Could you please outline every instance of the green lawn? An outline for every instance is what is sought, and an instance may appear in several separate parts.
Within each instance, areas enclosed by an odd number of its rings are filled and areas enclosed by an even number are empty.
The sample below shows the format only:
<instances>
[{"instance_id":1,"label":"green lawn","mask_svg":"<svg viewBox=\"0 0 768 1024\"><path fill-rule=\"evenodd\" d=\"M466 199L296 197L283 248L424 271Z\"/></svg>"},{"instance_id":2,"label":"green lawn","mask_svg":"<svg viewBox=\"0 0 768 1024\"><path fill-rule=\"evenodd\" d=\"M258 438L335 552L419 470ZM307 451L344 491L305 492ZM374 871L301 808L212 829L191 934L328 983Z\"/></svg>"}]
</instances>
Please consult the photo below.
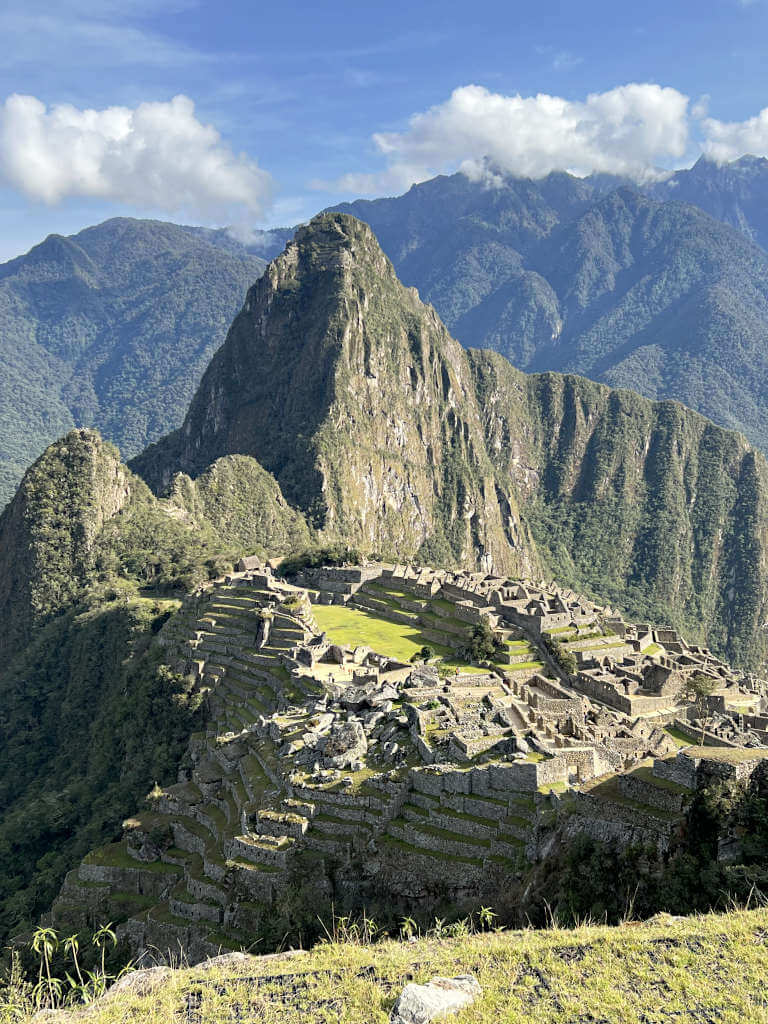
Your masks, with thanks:
<instances>
[{"instance_id":1,"label":"green lawn","mask_svg":"<svg viewBox=\"0 0 768 1024\"><path fill-rule=\"evenodd\" d=\"M444 659L445 664L465 672L478 670L455 658L449 649L436 644L425 638L418 627L397 623L381 618L367 611L342 605L313 605L313 613L319 629L325 633L332 642L345 646L367 646L380 654L406 662L426 644Z\"/></svg>"},{"instance_id":2,"label":"green lawn","mask_svg":"<svg viewBox=\"0 0 768 1024\"><path fill-rule=\"evenodd\" d=\"M673 740L678 747L692 746L692 742L686 735L686 734L672 726L668 726L663 729Z\"/></svg>"},{"instance_id":3,"label":"green lawn","mask_svg":"<svg viewBox=\"0 0 768 1024\"><path fill-rule=\"evenodd\" d=\"M646 648L641 650L642 655L654 656L662 651L662 649L660 645L656 643L652 643Z\"/></svg>"}]
</instances>

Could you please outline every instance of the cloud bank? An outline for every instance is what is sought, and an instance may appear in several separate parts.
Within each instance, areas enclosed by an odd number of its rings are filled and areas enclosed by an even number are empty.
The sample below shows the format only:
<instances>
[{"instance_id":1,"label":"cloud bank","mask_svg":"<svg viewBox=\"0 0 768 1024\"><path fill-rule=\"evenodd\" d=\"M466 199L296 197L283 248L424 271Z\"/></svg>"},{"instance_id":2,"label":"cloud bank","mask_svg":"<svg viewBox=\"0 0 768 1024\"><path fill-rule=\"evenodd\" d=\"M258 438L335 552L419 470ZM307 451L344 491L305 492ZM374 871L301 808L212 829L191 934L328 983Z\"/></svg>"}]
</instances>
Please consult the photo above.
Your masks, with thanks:
<instances>
[{"instance_id":1,"label":"cloud bank","mask_svg":"<svg viewBox=\"0 0 768 1024\"><path fill-rule=\"evenodd\" d=\"M333 182L314 182L315 187L357 194L392 194L439 174L461 170L473 179L494 182L500 173L537 179L559 169L581 176L597 172L611 173L642 181L658 177L664 167L690 165L701 153L722 164L747 153L768 156L768 108L744 122L722 122L707 115L707 96L691 105L690 98L673 88L650 83L631 83L575 101L548 94L529 96L498 94L476 84L456 88L447 100L411 117L405 130L373 134L373 147L387 165L380 173L348 174Z\"/></svg>"},{"instance_id":2,"label":"cloud bank","mask_svg":"<svg viewBox=\"0 0 768 1024\"><path fill-rule=\"evenodd\" d=\"M193 101L180 94L168 102L145 102L133 109L122 107L83 110L64 104L47 108L37 97L13 94L0 107L0 178L32 199L52 205L70 197L90 197L116 201L146 211L181 213L206 221L229 222L261 217L272 200L272 178L254 159L233 153L213 126L201 123L196 117Z\"/></svg>"},{"instance_id":3,"label":"cloud bank","mask_svg":"<svg viewBox=\"0 0 768 1024\"><path fill-rule=\"evenodd\" d=\"M768 156L768 107L760 111L757 115L742 122L724 122L707 116L701 123L705 138L703 149L704 154L719 163L731 161L745 154L757 156Z\"/></svg>"},{"instance_id":4,"label":"cloud bank","mask_svg":"<svg viewBox=\"0 0 768 1024\"><path fill-rule=\"evenodd\" d=\"M412 117L405 131L374 134L375 149L388 161L388 168L380 175L348 175L338 183L346 189L370 192L420 181L442 171L459 167L472 177L482 174L486 156L492 166L510 174L538 178L554 170L567 170L580 175L601 171L643 179L660 160L683 158L689 141L688 97L673 88L638 82L591 95L581 102L545 94L527 97L502 95L473 84L455 89L448 100Z\"/></svg>"}]
</instances>

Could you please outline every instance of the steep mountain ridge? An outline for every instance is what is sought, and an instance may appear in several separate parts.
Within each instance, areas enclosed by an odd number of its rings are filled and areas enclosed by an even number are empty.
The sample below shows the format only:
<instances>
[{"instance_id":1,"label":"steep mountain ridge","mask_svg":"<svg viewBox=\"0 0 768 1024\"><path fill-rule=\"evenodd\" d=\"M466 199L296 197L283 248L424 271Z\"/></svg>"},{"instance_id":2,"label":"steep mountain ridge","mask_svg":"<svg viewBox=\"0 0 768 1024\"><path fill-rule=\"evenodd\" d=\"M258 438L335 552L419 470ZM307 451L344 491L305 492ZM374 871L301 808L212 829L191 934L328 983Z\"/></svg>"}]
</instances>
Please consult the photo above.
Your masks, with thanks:
<instances>
[{"instance_id":1,"label":"steep mountain ridge","mask_svg":"<svg viewBox=\"0 0 768 1024\"><path fill-rule=\"evenodd\" d=\"M369 228L349 217L322 214L296 237L249 292L245 306L204 377L181 429L137 458L131 465L160 491L177 471L198 475L215 457L239 453L253 456L275 475L286 498L303 511L323 534L369 550L428 554L466 564L487 558L500 567L523 569L530 565L527 547L520 538L513 494L493 480L464 351L446 332L437 315L399 282Z\"/></svg>"},{"instance_id":2,"label":"steep mountain ridge","mask_svg":"<svg viewBox=\"0 0 768 1024\"><path fill-rule=\"evenodd\" d=\"M654 197L663 201L672 200L684 202L697 206L717 219L738 229L764 249L768 249L768 216L766 212L768 197L768 158L746 155L732 162L720 163L702 156L693 167L677 171L663 181L647 186L646 191Z\"/></svg>"},{"instance_id":3,"label":"steep mountain ridge","mask_svg":"<svg viewBox=\"0 0 768 1024\"><path fill-rule=\"evenodd\" d=\"M130 455L178 424L205 366L221 340L248 286L263 271L264 261L213 232L158 222L117 218L68 237L52 235L26 255L0 265L0 508L9 500L24 471L50 443L76 425L96 426Z\"/></svg>"},{"instance_id":4,"label":"steep mountain ridge","mask_svg":"<svg viewBox=\"0 0 768 1024\"><path fill-rule=\"evenodd\" d=\"M324 541L341 541L390 556L508 571L551 571L640 615L674 621L745 665L760 665L765 655L768 466L746 441L673 402L657 403L573 376L525 375L493 353L465 351L448 335L434 311L399 283L370 230L346 214L324 214L301 231L248 294L246 304L203 379L182 428L149 449L130 465L160 493L179 471L195 477L217 458L238 453L258 459L276 478L287 500L310 519Z\"/></svg>"},{"instance_id":5,"label":"steep mountain ridge","mask_svg":"<svg viewBox=\"0 0 768 1024\"><path fill-rule=\"evenodd\" d=\"M537 181L511 178L492 168L494 188L457 174L423 182L397 198L343 204L340 208L370 223L402 280L432 302L454 336L466 345L495 348L524 370L575 371L658 398L671 397L688 403L724 426L741 430L756 444L768 447L768 416L763 388L768 318L764 288L768 259L743 240L768 246L765 205L768 194L768 161L746 157L722 166L707 160L642 189L617 177L597 174L581 180L559 171ZM294 230L278 228L241 243L227 231L116 218L69 237L52 236L25 255L0 266L0 507L9 500L25 469L49 443L76 425L96 426L130 457L180 423L202 373L266 258L277 256ZM726 229L676 200L685 200L731 227ZM661 207L650 209L628 198L641 192Z\"/></svg>"},{"instance_id":6,"label":"steep mountain ridge","mask_svg":"<svg viewBox=\"0 0 768 1024\"><path fill-rule=\"evenodd\" d=\"M343 204L336 208L369 222L404 283L416 286L425 300L433 303L451 332L466 346L496 349L525 371L577 372L616 386L628 387L653 399L670 398L682 401L727 427L743 431L753 443L768 449L768 409L763 384L768 366L768 256L738 230L689 205L650 198L631 186L557 173L539 181L505 178L491 186L456 175L416 185L403 197ZM683 194L668 185L664 199Z\"/></svg>"},{"instance_id":7,"label":"steep mountain ridge","mask_svg":"<svg viewBox=\"0 0 768 1024\"><path fill-rule=\"evenodd\" d=\"M180 474L174 479L170 499L158 501L143 481L122 464L118 450L92 430L74 430L48 448L26 473L15 496L0 515L0 657L9 658L21 652L47 622L78 604L93 587L108 594L126 587L129 595L140 585L151 589L157 584L174 591L190 589L212 574L229 569L241 554L280 555L308 546L311 534L301 514L288 506L274 478L251 458L240 456L218 459L194 482Z\"/></svg>"}]
</instances>

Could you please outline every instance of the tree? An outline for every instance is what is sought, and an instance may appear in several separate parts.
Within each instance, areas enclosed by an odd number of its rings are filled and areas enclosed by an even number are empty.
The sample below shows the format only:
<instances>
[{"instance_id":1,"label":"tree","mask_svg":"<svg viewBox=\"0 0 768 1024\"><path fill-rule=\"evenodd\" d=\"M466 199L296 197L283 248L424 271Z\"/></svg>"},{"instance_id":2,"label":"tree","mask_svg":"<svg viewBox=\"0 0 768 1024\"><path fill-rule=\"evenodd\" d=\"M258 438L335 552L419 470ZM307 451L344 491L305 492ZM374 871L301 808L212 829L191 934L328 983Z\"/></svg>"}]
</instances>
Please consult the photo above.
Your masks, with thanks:
<instances>
[{"instance_id":1,"label":"tree","mask_svg":"<svg viewBox=\"0 0 768 1024\"><path fill-rule=\"evenodd\" d=\"M695 705L700 719L702 728L701 745L704 746L706 723L706 716L708 699L718 687L718 680L701 672L695 672L687 678L682 691L684 697Z\"/></svg>"},{"instance_id":2,"label":"tree","mask_svg":"<svg viewBox=\"0 0 768 1024\"><path fill-rule=\"evenodd\" d=\"M504 652L504 644L502 638L496 635L488 623L483 621L475 626L470 643L467 649L468 657L474 662L496 659Z\"/></svg>"}]
</instances>

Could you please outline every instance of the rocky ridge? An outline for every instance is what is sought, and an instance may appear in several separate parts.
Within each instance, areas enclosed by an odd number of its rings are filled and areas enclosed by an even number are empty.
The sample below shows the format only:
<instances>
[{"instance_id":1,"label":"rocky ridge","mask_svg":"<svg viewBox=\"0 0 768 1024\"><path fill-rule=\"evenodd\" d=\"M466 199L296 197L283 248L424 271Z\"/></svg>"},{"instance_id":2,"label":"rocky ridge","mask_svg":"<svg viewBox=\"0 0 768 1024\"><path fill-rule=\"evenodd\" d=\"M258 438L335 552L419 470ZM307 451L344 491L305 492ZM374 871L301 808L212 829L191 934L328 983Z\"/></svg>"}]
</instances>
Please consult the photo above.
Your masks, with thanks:
<instances>
[{"instance_id":1,"label":"rocky ridge","mask_svg":"<svg viewBox=\"0 0 768 1024\"><path fill-rule=\"evenodd\" d=\"M521 374L499 355L463 350L448 334L433 309L400 284L370 229L346 215L327 213L302 230L249 293L245 305L203 379L181 429L150 448L130 465L160 493L179 472L197 477L217 458L237 453L253 457L274 474L287 501L315 526L321 538L396 557L530 574L544 566L562 581L622 604L635 615L667 619L695 633L737 661L757 667L765 653L768 466L740 436L721 429L675 403L655 403L571 376Z\"/></svg>"}]
</instances>

